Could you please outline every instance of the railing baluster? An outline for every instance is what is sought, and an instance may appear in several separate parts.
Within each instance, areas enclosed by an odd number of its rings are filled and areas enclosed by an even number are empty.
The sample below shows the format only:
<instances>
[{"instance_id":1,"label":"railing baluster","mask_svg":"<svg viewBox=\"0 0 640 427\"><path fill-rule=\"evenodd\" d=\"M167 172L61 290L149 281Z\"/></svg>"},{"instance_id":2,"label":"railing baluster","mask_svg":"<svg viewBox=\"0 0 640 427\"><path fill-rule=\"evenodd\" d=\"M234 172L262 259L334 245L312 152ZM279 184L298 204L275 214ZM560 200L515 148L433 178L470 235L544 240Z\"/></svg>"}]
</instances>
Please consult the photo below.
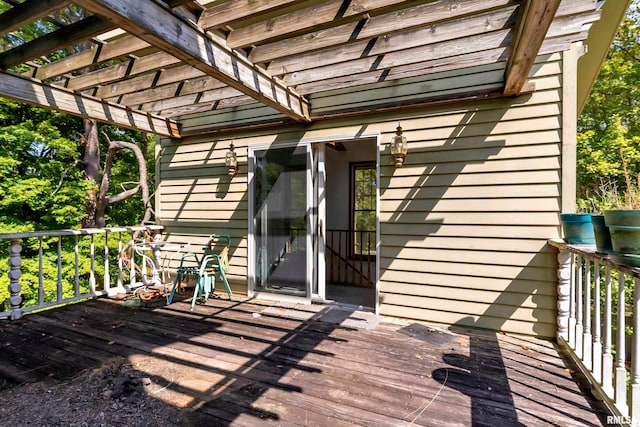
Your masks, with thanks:
<instances>
[{"instance_id":1,"label":"railing baluster","mask_svg":"<svg viewBox=\"0 0 640 427\"><path fill-rule=\"evenodd\" d=\"M129 244L130 245L129 249L130 253L130 287L134 287L136 282L135 263L135 254L133 236L132 237Z\"/></svg>"},{"instance_id":2,"label":"railing baluster","mask_svg":"<svg viewBox=\"0 0 640 427\"><path fill-rule=\"evenodd\" d=\"M583 288L584 284L583 279L583 256L577 256L577 265L576 272L577 270L576 287L576 315L575 338L575 352L578 358L582 359L583 355L583 309L582 305L583 299Z\"/></svg>"},{"instance_id":3,"label":"railing baluster","mask_svg":"<svg viewBox=\"0 0 640 427\"><path fill-rule=\"evenodd\" d=\"M343 253L342 248L342 237L343 233L339 231L338 238L338 253L341 254ZM338 281L340 282L342 279L342 264L340 261L338 264Z\"/></svg>"},{"instance_id":4,"label":"railing baluster","mask_svg":"<svg viewBox=\"0 0 640 427\"><path fill-rule=\"evenodd\" d=\"M612 291L611 270L609 266L607 266L605 272L605 305L604 334L604 343L602 361L602 386L603 390L607 396L612 397L614 393L613 384L613 366L612 345L613 336L612 317Z\"/></svg>"},{"instance_id":5,"label":"railing baluster","mask_svg":"<svg viewBox=\"0 0 640 427\"><path fill-rule=\"evenodd\" d=\"M74 239L74 296L77 297L80 295L79 266L79 236L75 234Z\"/></svg>"},{"instance_id":6,"label":"railing baluster","mask_svg":"<svg viewBox=\"0 0 640 427\"><path fill-rule=\"evenodd\" d=\"M630 413L631 419L639 419L640 413L640 334L637 333L640 329L640 279L634 277L633 319L632 352L631 375L631 392L630 399L631 397Z\"/></svg>"},{"instance_id":7,"label":"railing baluster","mask_svg":"<svg viewBox=\"0 0 640 427\"><path fill-rule=\"evenodd\" d=\"M625 299L625 275L622 271L618 271L619 278L618 283L617 325L616 353L615 374L615 382L614 380L615 391L614 395L616 408L620 411L623 416L628 415L627 396L627 370L625 364Z\"/></svg>"},{"instance_id":8,"label":"railing baluster","mask_svg":"<svg viewBox=\"0 0 640 427\"><path fill-rule=\"evenodd\" d=\"M109 259L109 253L108 240L109 232L105 230L105 234L104 257L104 269L103 288L106 292L111 288L110 284Z\"/></svg>"},{"instance_id":9,"label":"railing baluster","mask_svg":"<svg viewBox=\"0 0 640 427\"><path fill-rule=\"evenodd\" d=\"M92 233L90 236L90 264L89 283L91 294L95 294L96 290L95 269L95 247L94 236Z\"/></svg>"},{"instance_id":10,"label":"railing baluster","mask_svg":"<svg viewBox=\"0 0 640 427\"><path fill-rule=\"evenodd\" d=\"M123 285L123 265L122 252L123 248L122 237L122 233L120 230L118 233L118 258L117 262L118 266L117 287L122 289Z\"/></svg>"},{"instance_id":11,"label":"railing baluster","mask_svg":"<svg viewBox=\"0 0 640 427\"><path fill-rule=\"evenodd\" d=\"M591 263L589 259L585 258L584 261L584 301L583 305L584 311L584 322L583 345L583 361L588 370L592 370L593 366L592 357L592 349L593 341L591 327Z\"/></svg>"},{"instance_id":12,"label":"railing baluster","mask_svg":"<svg viewBox=\"0 0 640 427\"><path fill-rule=\"evenodd\" d=\"M575 350L576 339L575 335L576 315L576 256L573 254L571 254L570 264L571 274L570 284L569 307L568 335L568 343L571 348Z\"/></svg>"},{"instance_id":13,"label":"railing baluster","mask_svg":"<svg viewBox=\"0 0 640 427\"><path fill-rule=\"evenodd\" d=\"M43 237L39 237L38 262L38 304L40 305L44 303L44 294L43 271Z\"/></svg>"},{"instance_id":14,"label":"railing baluster","mask_svg":"<svg viewBox=\"0 0 640 427\"><path fill-rule=\"evenodd\" d=\"M601 265L599 261L594 261L594 290L593 327L592 358L593 364L592 370L594 376L598 382L602 382L602 353L601 330L601 275Z\"/></svg>"},{"instance_id":15,"label":"railing baluster","mask_svg":"<svg viewBox=\"0 0 640 427\"><path fill-rule=\"evenodd\" d=\"M57 243L57 277L56 292L56 296L57 302L62 301L63 297L63 292L62 269L62 236L59 236Z\"/></svg>"}]
</instances>

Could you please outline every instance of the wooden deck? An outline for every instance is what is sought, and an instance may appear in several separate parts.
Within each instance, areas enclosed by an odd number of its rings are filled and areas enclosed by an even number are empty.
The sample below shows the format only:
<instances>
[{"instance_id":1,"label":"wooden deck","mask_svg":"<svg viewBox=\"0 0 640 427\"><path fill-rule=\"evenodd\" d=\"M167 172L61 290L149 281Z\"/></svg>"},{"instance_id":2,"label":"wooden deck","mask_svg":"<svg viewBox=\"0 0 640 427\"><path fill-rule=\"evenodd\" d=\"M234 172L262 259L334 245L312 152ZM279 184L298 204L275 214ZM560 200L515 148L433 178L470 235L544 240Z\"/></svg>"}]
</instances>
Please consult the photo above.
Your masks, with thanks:
<instances>
[{"instance_id":1,"label":"wooden deck","mask_svg":"<svg viewBox=\"0 0 640 427\"><path fill-rule=\"evenodd\" d=\"M284 307L261 301L214 299L190 312L186 302L178 302L163 308L134 310L101 299L29 316L20 321L0 323L0 383L6 389L21 383L47 380L68 381L82 370L95 369L114 356L125 356L152 378L169 386L153 395L181 408L179 419L167 423L186 425L238 425L397 426L408 425L441 426L504 426L519 425L600 426L604 417L593 399L579 390L568 366L550 341L452 327L447 330L411 322L377 323L374 316L331 306L304 306Z\"/></svg>"}]
</instances>

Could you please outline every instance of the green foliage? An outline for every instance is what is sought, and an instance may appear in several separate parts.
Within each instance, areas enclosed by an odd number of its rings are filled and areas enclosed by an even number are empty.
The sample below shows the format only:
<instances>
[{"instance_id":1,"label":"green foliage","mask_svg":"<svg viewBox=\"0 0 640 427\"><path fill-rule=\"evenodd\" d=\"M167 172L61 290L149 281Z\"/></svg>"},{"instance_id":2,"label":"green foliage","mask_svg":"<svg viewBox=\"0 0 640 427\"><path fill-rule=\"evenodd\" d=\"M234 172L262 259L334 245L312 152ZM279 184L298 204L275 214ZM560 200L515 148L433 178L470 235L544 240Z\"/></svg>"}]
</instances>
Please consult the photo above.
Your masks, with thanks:
<instances>
[{"instance_id":1,"label":"green foliage","mask_svg":"<svg viewBox=\"0 0 640 427\"><path fill-rule=\"evenodd\" d=\"M68 118L61 118L59 114L30 107L26 107L10 102L0 102L0 232L69 228L77 227L84 214L84 207L88 186L79 167L70 168L81 155L77 143L69 137L68 131L80 128L80 120L72 121ZM60 185L61 178L68 168L65 178Z\"/></svg>"},{"instance_id":2,"label":"green foliage","mask_svg":"<svg viewBox=\"0 0 640 427\"><path fill-rule=\"evenodd\" d=\"M634 1L622 23L613 43L587 103L578 121L577 162L578 203L582 208L592 207L591 211L600 211L624 200L624 192L637 189L637 177L640 170L640 42L640 5ZM608 193L614 188L615 194ZM623 165L627 167L626 174Z\"/></svg>"}]
</instances>

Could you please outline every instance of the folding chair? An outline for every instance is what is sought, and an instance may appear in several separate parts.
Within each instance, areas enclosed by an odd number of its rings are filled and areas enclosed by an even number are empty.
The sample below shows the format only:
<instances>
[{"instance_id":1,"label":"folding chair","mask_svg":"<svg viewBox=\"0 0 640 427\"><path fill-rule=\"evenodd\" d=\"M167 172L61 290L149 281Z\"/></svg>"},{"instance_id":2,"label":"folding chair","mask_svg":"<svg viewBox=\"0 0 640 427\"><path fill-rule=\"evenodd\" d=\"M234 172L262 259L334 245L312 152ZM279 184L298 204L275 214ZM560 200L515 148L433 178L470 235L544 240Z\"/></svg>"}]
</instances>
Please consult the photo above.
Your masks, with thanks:
<instances>
[{"instance_id":1,"label":"folding chair","mask_svg":"<svg viewBox=\"0 0 640 427\"><path fill-rule=\"evenodd\" d=\"M211 234L207 244L204 248L204 253L201 260L196 253L184 254L176 271L176 278L170 295L168 301L170 303L180 280L185 278L196 277L194 295L191 304L192 311L197 300L202 299L206 302L209 296L215 289L215 280L218 275L221 278L230 300L233 296L225 274L228 270L229 266L229 251L231 240L229 234Z\"/></svg>"}]
</instances>

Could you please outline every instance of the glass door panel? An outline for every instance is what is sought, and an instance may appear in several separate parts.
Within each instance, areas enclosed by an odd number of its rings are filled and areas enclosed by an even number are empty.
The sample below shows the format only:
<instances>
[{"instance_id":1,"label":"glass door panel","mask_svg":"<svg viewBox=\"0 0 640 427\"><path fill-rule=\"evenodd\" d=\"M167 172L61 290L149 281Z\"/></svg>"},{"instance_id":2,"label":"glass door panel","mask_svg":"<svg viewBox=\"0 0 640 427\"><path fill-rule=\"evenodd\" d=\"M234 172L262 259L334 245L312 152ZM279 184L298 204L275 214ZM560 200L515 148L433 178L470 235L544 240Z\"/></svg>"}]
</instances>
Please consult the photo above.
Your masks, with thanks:
<instances>
[{"instance_id":1,"label":"glass door panel","mask_svg":"<svg viewBox=\"0 0 640 427\"><path fill-rule=\"evenodd\" d=\"M298 146L254 151L253 193L254 197L253 207L255 254L254 291L275 293L306 298L310 297L309 251L310 241L308 230L308 211L309 199L308 195L309 177L308 161L310 154L307 146Z\"/></svg>"}]
</instances>

